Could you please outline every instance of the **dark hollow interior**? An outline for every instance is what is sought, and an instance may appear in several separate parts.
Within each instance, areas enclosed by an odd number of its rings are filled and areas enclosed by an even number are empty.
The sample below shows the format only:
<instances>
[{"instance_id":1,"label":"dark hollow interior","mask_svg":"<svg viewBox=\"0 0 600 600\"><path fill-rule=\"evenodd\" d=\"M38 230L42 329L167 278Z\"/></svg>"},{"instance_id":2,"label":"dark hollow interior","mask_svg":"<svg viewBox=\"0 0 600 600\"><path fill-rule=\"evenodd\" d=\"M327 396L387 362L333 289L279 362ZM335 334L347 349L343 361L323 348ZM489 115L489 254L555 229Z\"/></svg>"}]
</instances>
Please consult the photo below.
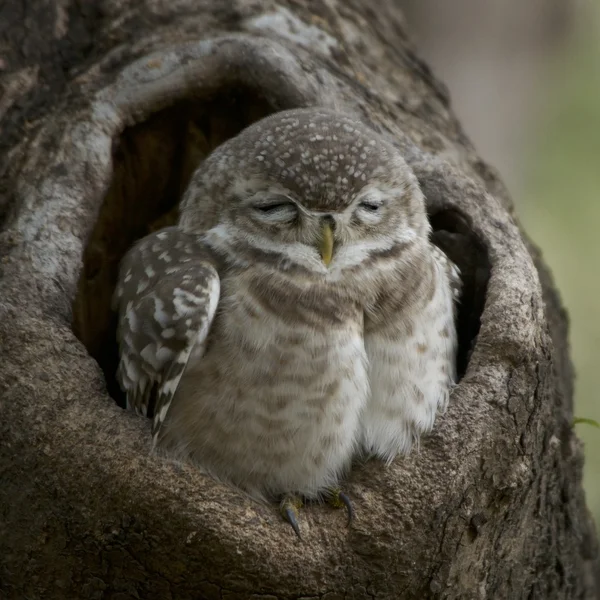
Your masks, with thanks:
<instances>
[{"instance_id":1,"label":"dark hollow interior","mask_svg":"<svg viewBox=\"0 0 600 600\"><path fill-rule=\"evenodd\" d=\"M105 373L108 392L123 407L124 398L115 378L118 361L118 350L116 342L116 315L111 309L111 300L118 274L119 261L134 241L157 229L176 222L178 203L196 166L211 150L252 123L276 110L254 92L243 89L227 89L209 99L183 101L154 115L140 124L127 128L115 142L113 150L114 171L112 183L104 201L83 257L83 267L73 311L73 330ZM454 212L442 211L430 216L435 231L433 240L460 266L464 281L464 290L458 316L460 347L458 358L459 375L463 375L479 326L489 272L489 266L484 246L474 238L464 217Z\"/></svg>"},{"instance_id":2,"label":"dark hollow interior","mask_svg":"<svg viewBox=\"0 0 600 600\"><path fill-rule=\"evenodd\" d=\"M457 357L457 369L459 380L464 375L481 325L481 317L484 307L491 267L485 243L477 238L469 224L469 219L464 215L452 209L443 209L429 216L433 231L432 239L461 270L462 290L457 313L458 350Z\"/></svg>"}]
</instances>

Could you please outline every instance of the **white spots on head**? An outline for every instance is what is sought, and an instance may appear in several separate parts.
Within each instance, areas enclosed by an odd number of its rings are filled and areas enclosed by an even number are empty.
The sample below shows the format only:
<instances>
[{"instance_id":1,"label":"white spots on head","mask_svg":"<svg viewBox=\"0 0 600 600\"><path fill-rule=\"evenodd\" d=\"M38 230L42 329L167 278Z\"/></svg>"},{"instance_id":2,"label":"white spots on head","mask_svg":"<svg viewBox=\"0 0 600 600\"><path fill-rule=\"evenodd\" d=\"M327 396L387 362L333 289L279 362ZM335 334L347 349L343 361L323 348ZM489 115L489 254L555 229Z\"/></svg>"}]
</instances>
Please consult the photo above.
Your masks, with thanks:
<instances>
[{"instance_id":1,"label":"white spots on head","mask_svg":"<svg viewBox=\"0 0 600 600\"><path fill-rule=\"evenodd\" d=\"M156 274L154 270L151 265L147 265L144 270L147 277L150 278L151 278Z\"/></svg>"},{"instance_id":2,"label":"white spots on head","mask_svg":"<svg viewBox=\"0 0 600 600\"><path fill-rule=\"evenodd\" d=\"M175 335L176 331L174 328L166 328L161 331L161 336L166 339L170 339L171 338Z\"/></svg>"},{"instance_id":3,"label":"white spots on head","mask_svg":"<svg viewBox=\"0 0 600 600\"><path fill-rule=\"evenodd\" d=\"M302 197L302 203L307 209L336 210L344 207L366 183L375 179L398 184L404 177L404 164L397 168L397 150L359 121L348 115L335 113L325 109L313 108L277 113L246 129L221 151L217 150L212 156L213 169L207 169L205 174L211 174L211 178L203 180L208 194L214 180L221 180L221 176L229 178L232 171L237 174L228 191L236 198L245 199L258 191L263 192L271 185L276 183ZM199 182L203 178L197 174L196 178Z\"/></svg>"},{"instance_id":4,"label":"white spots on head","mask_svg":"<svg viewBox=\"0 0 600 600\"><path fill-rule=\"evenodd\" d=\"M130 269L124 279L124 282L127 283L131 280L132 276L131 270Z\"/></svg>"},{"instance_id":5,"label":"white spots on head","mask_svg":"<svg viewBox=\"0 0 600 600\"><path fill-rule=\"evenodd\" d=\"M156 234L156 237L161 240L165 240L168 236L167 232L163 231Z\"/></svg>"},{"instance_id":6,"label":"white spots on head","mask_svg":"<svg viewBox=\"0 0 600 600\"><path fill-rule=\"evenodd\" d=\"M159 260L162 260L166 262L171 262L172 259L168 251L163 251L158 257Z\"/></svg>"}]
</instances>

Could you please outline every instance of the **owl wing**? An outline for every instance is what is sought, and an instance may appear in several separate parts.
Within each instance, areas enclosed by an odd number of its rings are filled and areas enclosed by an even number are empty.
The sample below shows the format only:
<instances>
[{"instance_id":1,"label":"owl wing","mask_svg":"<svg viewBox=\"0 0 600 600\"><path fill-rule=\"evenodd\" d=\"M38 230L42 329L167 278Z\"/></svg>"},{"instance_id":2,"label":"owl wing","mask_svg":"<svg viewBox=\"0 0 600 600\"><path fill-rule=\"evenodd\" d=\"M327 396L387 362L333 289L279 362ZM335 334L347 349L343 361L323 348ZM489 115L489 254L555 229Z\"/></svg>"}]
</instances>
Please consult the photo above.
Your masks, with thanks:
<instances>
[{"instance_id":1,"label":"owl wing","mask_svg":"<svg viewBox=\"0 0 600 600\"><path fill-rule=\"evenodd\" d=\"M186 365L191 355L199 359L204 352L207 338L219 300L220 282L213 255L196 237L185 233L175 226L158 231L142 239L131 248L122 260L112 307L118 312L117 336L120 358L117 374L118 383L126 394L127 408L145 416L153 416L152 436L155 444ZM151 406L153 397L156 403Z\"/></svg>"},{"instance_id":2,"label":"owl wing","mask_svg":"<svg viewBox=\"0 0 600 600\"><path fill-rule=\"evenodd\" d=\"M368 317L365 323L365 348L368 358L371 395L362 417L361 436L364 451L390 461L399 453L407 453L419 439L421 434L431 429L438 411L446 408L450 391L455 382L457 339L455 323L455 303L459 296L461 287L459 270L439 248L432 246L424 263L415 268L411 282L401 279L389 285L375 309L370 325Z\"/></svg>"}]
</instances>

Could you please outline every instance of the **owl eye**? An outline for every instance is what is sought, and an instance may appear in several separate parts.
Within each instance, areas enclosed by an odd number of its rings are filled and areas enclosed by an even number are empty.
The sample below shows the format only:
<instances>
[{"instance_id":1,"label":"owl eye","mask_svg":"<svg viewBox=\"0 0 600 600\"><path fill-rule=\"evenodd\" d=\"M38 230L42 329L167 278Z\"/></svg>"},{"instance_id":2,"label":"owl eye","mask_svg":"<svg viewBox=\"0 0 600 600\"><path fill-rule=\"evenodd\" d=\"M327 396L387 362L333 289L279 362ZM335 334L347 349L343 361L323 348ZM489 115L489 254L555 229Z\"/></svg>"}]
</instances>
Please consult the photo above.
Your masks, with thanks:
<instances>
[{"instance_id":1,"label":"owl eye","mask_svg":"<svg viewBox=\"0 0 600 600\"><path fill-rule=\"evenodd\" d=\"M359 203L354 214L356 220L367 225L374 225L380 222L384 214L383 208L385 203L376 199L366 199Z\"/></svg>"},{"instance_id":2,"label":"owl eye","mask_svg":"<svg viewBox=\"0 0 600 600\"><path fill-rule=\"evenodd\" d=\"M257 210L263 213L269 214L279 210L281 210L290 205L290 203L285 203L281 202L283 203L278 203L266 205L260 205L253 207Z\"/></svg>"},{"instance_id":3,"label":"owl eye","mask_svg":"<svg viewBox=\"0 0 600 600\"><path fill-rule=\"evenodd\" d=\"M359 204L359 207L370 212L377 212L382 206L383 205L378 203L365 201Z\"/></svg>"},{"instance_id":4,"label":"owl eye","mask_svg":"<svg viewBox=\"0 0 600 600\"><path fill-rule=\"evenodd\" d=\"M262 221L270 223L284 223L294 220L297 216L297 208L294 203L286 200L278 199L274 199L271 201L261 202L256 204L252 207L257 217Z\"/></svg>"}]
</instances>

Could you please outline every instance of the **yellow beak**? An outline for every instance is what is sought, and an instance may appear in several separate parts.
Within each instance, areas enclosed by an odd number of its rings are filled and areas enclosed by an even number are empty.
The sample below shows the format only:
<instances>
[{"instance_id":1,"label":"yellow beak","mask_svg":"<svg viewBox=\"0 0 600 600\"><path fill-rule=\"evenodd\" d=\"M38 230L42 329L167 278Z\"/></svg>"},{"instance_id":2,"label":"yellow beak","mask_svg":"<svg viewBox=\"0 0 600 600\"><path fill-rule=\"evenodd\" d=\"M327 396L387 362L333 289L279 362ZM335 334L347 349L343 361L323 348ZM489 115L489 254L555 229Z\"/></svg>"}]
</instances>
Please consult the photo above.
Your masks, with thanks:
<instances>
[{"instance_id":1,"label":"yellow beak","mask_svg":"<svg viewBox=\"0 0 600 600\"><path fill-rule=\"evenodd\" d=\"M323 226L322 232L321 233L322 235L320 243L320 253L323 261L326 266L328 266L332 260L333 250L333 232L330 225L327 221Z\"/></svg>"}]
</instances>

